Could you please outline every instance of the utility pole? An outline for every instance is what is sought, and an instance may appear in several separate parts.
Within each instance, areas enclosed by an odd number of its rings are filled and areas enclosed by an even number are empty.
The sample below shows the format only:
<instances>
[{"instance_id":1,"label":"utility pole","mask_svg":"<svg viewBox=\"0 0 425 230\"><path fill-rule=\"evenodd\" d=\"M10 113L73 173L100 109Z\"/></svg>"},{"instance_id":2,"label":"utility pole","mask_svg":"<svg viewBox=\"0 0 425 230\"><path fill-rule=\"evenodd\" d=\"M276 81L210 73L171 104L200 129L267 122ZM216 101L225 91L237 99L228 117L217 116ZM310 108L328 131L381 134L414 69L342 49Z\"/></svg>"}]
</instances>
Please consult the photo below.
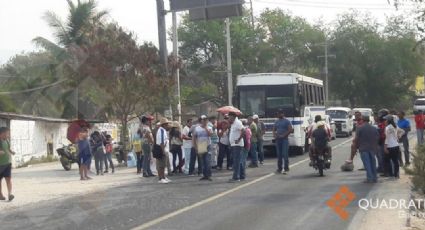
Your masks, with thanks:
<instances>
[{"instance_id":1,"label":"utility pole","mask_svg":"<svg viewBox=\"0 0 425 230\"><path fill-rule=\"evenodd\" d=\"M336 58L336 55L329 55L328 52L328 42L326 38L324 45L323 44L325 51L325 55L323 56L318 56L318 58L325 58L325 65L324 69L325 77L325 105L328 105L329 99L329 81L328 74L329 76L328 67L328 59L329 57Z\"/></svg>"},{"instance_id":2,"label":"utility pole","mask_svg":"<svg viewBox=\"0 0 425 230\"><path fill-rule=\"evenodd\" d=\"M254 15L253 8L253 4L252 0L250 0L250 9L251 7L250 11L251 15L251 19L252 27L255 28L254 25L255 27L254 22Z\"/></svg>"},{"instance_id":3,"label":"utility pole","mask_svg":"<svg viewBox=\"0 0 425 230\"><path fill-rule=\"evenodd\" d=\"M173 55L176 61L177 59L178 61L178 40L177 21L177 14L176 12L172 12L172 21L173 39L172 37L173 43ZM179 68L177 68L176 73L177 92L176 91L177 103L177 114L179 123L181 123L182 122L181 117L181 96L180 81Z\"/></svg>"},{"instance_id":4,"label":"utility pole","mask_svg":"<svg viewBox=\"0 0 425 230\"><path fill-rule=\"evenodd\" d=\"M168 56L166 34L166 26L165 17L166 13L163 0L156 0L157 4L157 11L158 33L159 45L160 59L162 64L164 65L166 77L169 73L168 70ZM169 111L171 115L171 119L173 119L172 110L171 99L169 95L169 93L167 93L169 102Z\"/></svg>"},{"instance_id":5,"label":"utility pole","mask_svg":"<svg viewBox=\"0 0 425 230\"><path fill-rule=\"evenodd\" d=\"M163 0L156 0L157 4L158 30L159 46L160 58L166 69L168 71L167 55L168 51L167 52L166 33L166 28L165 17L166 13Z\"/></svg>"},{"instance_id":6,"label":"utility pole","mask_svg":"<svg viewBox=\"0 0 425 230\"><path fill-rule=\"evenodd\" d=\"M228 18L225 19L226 29L226 33L227 53L227 67L228 87L228 103L231 107L232 106L233 86L232 69L231 50L231 44L230 25L230 19Z\"/></svg>"}]
</instances>

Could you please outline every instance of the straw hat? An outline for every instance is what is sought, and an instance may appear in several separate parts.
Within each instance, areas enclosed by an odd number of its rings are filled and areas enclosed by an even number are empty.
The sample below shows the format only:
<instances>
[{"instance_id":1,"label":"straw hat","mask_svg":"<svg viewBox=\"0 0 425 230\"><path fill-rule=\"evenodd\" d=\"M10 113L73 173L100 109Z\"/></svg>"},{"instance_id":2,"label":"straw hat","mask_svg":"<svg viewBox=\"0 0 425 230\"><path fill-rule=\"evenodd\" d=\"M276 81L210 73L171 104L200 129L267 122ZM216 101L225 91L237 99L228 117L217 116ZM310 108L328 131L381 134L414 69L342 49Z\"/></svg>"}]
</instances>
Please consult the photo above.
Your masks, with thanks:
<instances>
[{"instance_id":1,"label":"straw hat","mask_svg":"<svg viewBox=\"0 0 425 230\"><path fill-rule=\"evenodd\" d=\"M171 124L172 127L176 128L180 128L180 123L177 121L173 121Z\"/></svg>"},{"instance_id":2,"label":"straw hat","mask_svg":"<svg viewBox=\"0 0 425 230\"><path fill-rule=\"evenodd\" d=\"M160 125L161 125L172 123L166 118L161 118L160 121Z\"/></svg>"}]
</instances>

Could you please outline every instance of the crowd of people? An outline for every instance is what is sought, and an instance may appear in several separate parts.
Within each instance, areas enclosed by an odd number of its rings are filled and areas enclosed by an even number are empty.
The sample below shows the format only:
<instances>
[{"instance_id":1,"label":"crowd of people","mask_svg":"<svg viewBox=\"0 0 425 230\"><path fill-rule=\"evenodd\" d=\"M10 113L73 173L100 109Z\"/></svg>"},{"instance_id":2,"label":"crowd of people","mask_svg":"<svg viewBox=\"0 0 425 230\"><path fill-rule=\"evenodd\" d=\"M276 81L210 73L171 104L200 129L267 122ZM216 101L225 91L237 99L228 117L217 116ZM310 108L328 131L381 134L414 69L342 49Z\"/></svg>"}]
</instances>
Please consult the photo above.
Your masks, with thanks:
<instances>
[{"instance_id":1,"label":"crowd of people","mask_svg":"<svg viewBox=\"0 0 425 230\"><path fill-rule=\"evenodd\" d=\"M356 127L356 134L351 147L351 154L350 159L345 162L351 164L358 150L359 151L366 175L365 183L374 183L378 182L378 173L382 177L388 177L397 179L400 178L400 167L410 164L409 140L408 135L411 130L411 125L409 120L405 118L405 113L402 111L398 112L381 109L374 117L375 122L373 125L369 116L364 116L360 113L355 113ZM418 134L418 144L423 143L423 136L419 136L425 125L424 114L420 111L414 116ZM403 155L401 150L400 146L403 146Z\"/></svg>"}]
</instances>

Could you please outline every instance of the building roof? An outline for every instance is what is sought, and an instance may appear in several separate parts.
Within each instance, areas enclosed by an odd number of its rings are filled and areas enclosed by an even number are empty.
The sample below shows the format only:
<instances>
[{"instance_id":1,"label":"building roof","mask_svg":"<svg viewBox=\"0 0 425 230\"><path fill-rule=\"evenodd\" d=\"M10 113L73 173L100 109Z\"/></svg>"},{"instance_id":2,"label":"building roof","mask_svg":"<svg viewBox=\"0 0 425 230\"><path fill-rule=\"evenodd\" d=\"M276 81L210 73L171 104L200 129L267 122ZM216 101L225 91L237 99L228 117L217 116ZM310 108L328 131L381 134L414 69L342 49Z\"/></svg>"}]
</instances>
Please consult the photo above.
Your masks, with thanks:
<instances>
[{"instance_id":1,"label":"building roof","mask_svg":"<svg viewBox=\"0 0 425 230\"><path fill-rule=\"evenodd\" d=\"M6 112L0 112L0 118L11 120L23 120L38 121L42 121L56 123L67 123L71 122L71 120L65 119L56 118L46 117L41 117L29 115L12 113Z\"/></svg>"}]
</instances>

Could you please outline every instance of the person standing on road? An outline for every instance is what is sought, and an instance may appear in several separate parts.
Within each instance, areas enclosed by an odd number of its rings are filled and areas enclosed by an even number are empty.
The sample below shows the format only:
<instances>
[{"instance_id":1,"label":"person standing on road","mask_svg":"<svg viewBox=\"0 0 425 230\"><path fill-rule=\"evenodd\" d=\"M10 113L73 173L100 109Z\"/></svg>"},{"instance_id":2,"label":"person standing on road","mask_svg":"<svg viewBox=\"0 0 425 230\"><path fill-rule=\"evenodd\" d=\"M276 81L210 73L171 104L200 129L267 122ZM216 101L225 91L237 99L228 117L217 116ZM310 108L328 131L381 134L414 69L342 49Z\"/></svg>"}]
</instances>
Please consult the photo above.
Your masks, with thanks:
<instances>
[{"instance_id":1,"label":"person standing on road","mask_svg":"<svg viewBox=\"0 0 425 230\"><path fill-rule=\"evenodd\" d=\"M105 153L106 151L105 158L105 173L109 173L108 167L108 163L109 161L109 165L112 171L113 174L114 172L114 165L112 159L113 146L112 139L111 135L108 134L104 137L106 138L105 145Z\"/></svg>"},{"instance_id":2,"label":"person standing on road","mask_svg":"<svg viewBox=\"0 0 425 230\"><path fill-rule=\"evenodd\" d=\"M227 170L230 170L232 167L232 161L233 161L230 150L230 144L229 135L230 129L229 131L230 124L226 121L222 121L220 129L218 135L220 139L219 142L219 147L218 166L218 170L222 170L224 159L226 156L227 164Z\"/></svg>"},{"instance_id":3,"label":"person standing on road","mask_svg":"<svg viewBox=\"0 0 425 230\"><path fill-rule=\"evenodd\" d=\"M96 174L99 175L103 175L103 164L105 155L104 151L104 147L103 142L101 135L98 131L95 131L91 136L90 142L92 150L92 151L94 154L95 162Z\"/></svg>"},{"instance_id":4,"label":"person standing on road","mask_svg":"<svg viewBox=\"0 0 425 230\"><path fill-rule=\"evenodd\" d=\"M172 127L170 131L171 147L171 152L173 156L173 163L172 161L173 169L173 173L182 173L182 168L184 164L183 161L183 154L182 150L183 142L180 125L180 123L176 121L172 122ZM177 165L177 158L179 162Z\"/></svg>"},{"instance_id":5,"label":"person standing on road","mask_svg":"<svg viewBox=\"0 0 425 230\"><path fill-rule=\"evenodd\" d=\"M200 117L201 122L200 126L196 127L193 136L193 145L195 148L199 158L201 158L201 161L203 176L200 180L205 180L212 181L211 176L212 176L211 169L211 151L210 153L211 145L211 137L213 134L213 130L208 125L208 120L207 116L203 115Z\"/></svg>"},{"instance_id":6,"label":"person standing on road","mask_svg":"<svg viewBox=\"0 0 425 230\"><path fill-rule=\"evenodd\" d=\"M156 164L159 180L158 182L161 184L167 184L172 181L168 179L165 175L165 170L167 162L167 156L169 153L169 141L167 131L169 127L170 122L166 118L162 118L160 121L160 126L157 131L156 134L156 142L155 140L156 147L154 148L158 149L161 156L156 158Z\"/></svg>"},{"instance_id":7,"label":"person standing on road","mask_svg":"<svg viewBox=\"0 0 425 230\"><path fill-rule=\"evenodd\" d=\"M419 111L415 112L415 119L417 138L417 143L418 145L422 145L424 142L424 136L425 122L425 118L422 110L417 110Z\"/></svg>"},{"instance_id":8,"label":"person standing on road","mask_svg":"<svg viewBox=\"0 0 425 230\"><path fill-rule=\"evenodd\" d=\"M369 123L370 121L369 116L362 116L363 125L362 125L356 129L356 133L355 140L356 146L359 150L360 154L366 173L367 178L365 182L368 183L377 183L377 174L376 159L375 155L379 150L378 141L379 143L379 134L377 129Z\"/></svg>"},{"instance_id":9,"label":"person standing on road","mask_svg":"<svg viewBox=\"0 0 425 230\"><path fill-rule=\"evenodd\" d=\"M136 155L136 162L137 174L141 174L142 172L143 155L142 148L142 133L141 129L138 129L136 133L133 137L133 150Z\"/></svg>"},{"instance_id":10,"label":"person standing on road","mask_svg":"<svg viewBox=\"0 0 425 230\"><path fill-rule=\"evenodd\" d=\"M229 140L231 145L231 153L233 157L233 178L228 181L232 183L235 182L239 182L241 178L241 164L242 152L244 145L243 137L245 131L242 123L238 118L236 113L231 112L230 114L229 112L229 121L231 125L230 130L229 136Z\"/></svg>"},{"instance_id":11,"label":"person standing on road","mask_svg":"<svg viewBox=\"0 0 425 230\"><path fill-rule=\"evenodd\" d=\"M5 127L1 127L0 130L0 200L6 200L6 196L3 196L2 189L2 181L4 177L5 179L8 192L8 200L11 201L14 199L14 195L12 193L12 175L11 177L12 166L11 161L12 163L12 157L15 153L11 150L10 143L10 132L9 128Z\"/></svg>"},{"instance_id":12,"label":"person standing on road","mask_svg":"<svg viewBox=\"0 0 425 230\"><path fill-rule=\"evenodd\" d=\"M242 152L240 164L240 180L242 181L246 179L246 163L249 152L251 152L252 146L252 141L251 143L252 138L252 134L248 120L244 119L242 120L241 120L244 127L244 133L243 137L244 143L244 147L242 150Z\"/></svg>"},{"instance_id":13,"label":"person standing on road","mask_svg":"<svg viewBox=\"0 0 425 230\"><path fill-rule=\"evenodd\" d=\"M249 154L251 158L251 162L249 166L251 168L257 168L259 167L258 160L258 151L257 153L258 147L258 135L257 137L258 129L257 125L254 121L252 116L248 117L247 125L251 132L250 145Z\"/></svg>"},{"instance_id":14,"label":"person standing on road","mask_svg":"<svg viewBox=\"0 0 425 230\"><path fill-rule=\"evenodd\" d=\"M88 140L88 131L86 128L82 128L79 133L78 148L78 152L80 167L80 179L83 180L88 180L93 178L88 177L88 173L89 167L91 161L92 153L91 151L92 149Z\"/></svg>"},{"instance_id":15,"label":"person standing on road","mask_svg":"<svg viewBox=\"0 0 425 230\"><path fill-rule=\"evenodd\" d=\"M289 172L289 143L288 138L293 129L291 122L287 119L285 118L285 114L281 109L278 113L278 120L275 122L273 130L273 135L275 139L276 143L277 157L278 158L277 165L277 173L282 173L283 169L285 174ZM284 167L282 167L283 163L283 159L284 161Z\"/></svg>"},{"instance_id":16,"label":"person standing on road","mask_svg":"<svg viewBox=\"0 0 425 230\"><path fill-rule=\"evenodd\" d=\"M264 137L266 129L265 124L259 120L259 116L257 115L253 115L253 119L255 123L257 126L257 137L258 143L257 141L258 148L258 152L259 160L260 164L264 164L264 145L263 147L264 141Z\"/></svg>"},{"instance_id":17,"label":"person standing on road","mask_svg":"<svg viewBox=\"0 0 425 230\"><path fill-rule=\"evenodd\" d=\"M211 164L213 169L217 169L217 164L218 148L218 144L219 140L217 126L217 119L215 116L211 116L209 119L208 127L212 129L213 131L213 133L211 137L211 144L210 148L211 156Z\"/></svg>"},{"instance_id":18,"label":"person standing on road","mask_svg":"<svg viewBox=\"0 0 425 230\"><path fill-rule=\"evenodd\" d=\"M152 134L151 127L151 123L154 118L150 116L144 116L141 118L142 128L141 126L142 142L142 149L144 158L143 161L143 177L153 177L155 176L152 171L151 169L152 153L152 147L154 143L154 138Z\"/></svg>"},{"instance_id":19,"label":"person standing on road","mask_svg":"<svg viewBox=\"0 0 425 230\"><path fill-rule=\"evenodd\" d=\"M398 140L397 131L397 127L394 121L394 119L392 115L387 115L385 118L386 122L385 135L385 146L384 150L385 154L384 159L386 163L387 170L385 171L389 172L389 176L392 177L399 178L399 156L401 155Z\"/></svg>"},{"instance_id":20,"label":"person standing on road","mask_svg":"<svg viewBox=\"0 0 425 230\"><path fill-rule=\"evenodd\" d=\"M404 111L400 111L398 115L399 121L398 119L397 125L400 129L404 130L404 133L399 140L403 145L403 146L405 161L404 161L407 166L408 164L409 166L410 162L409 143L408 134L411 130L411 126L409 120L408 121L405 117L405 113ZM402 158L403 158L400 154L400 162L401 166L403 165L403 161Z\"/></svg>"},{"instance_id":21,"label":"person standing on road","mask_svg":"<svg viewBox=\"0 0 425 230\"><path fill-rule=\"evenodd\" d=\"M184 168L183 170L185 174L189 174L190 163L191 155L191 151L193 146L192 141L192 134L190 130L192 126L192 119L188 119L186 123L186 125L183 129L182 135L183 141L183 148L185 163Z\"/></svg>"}]
</instances>

